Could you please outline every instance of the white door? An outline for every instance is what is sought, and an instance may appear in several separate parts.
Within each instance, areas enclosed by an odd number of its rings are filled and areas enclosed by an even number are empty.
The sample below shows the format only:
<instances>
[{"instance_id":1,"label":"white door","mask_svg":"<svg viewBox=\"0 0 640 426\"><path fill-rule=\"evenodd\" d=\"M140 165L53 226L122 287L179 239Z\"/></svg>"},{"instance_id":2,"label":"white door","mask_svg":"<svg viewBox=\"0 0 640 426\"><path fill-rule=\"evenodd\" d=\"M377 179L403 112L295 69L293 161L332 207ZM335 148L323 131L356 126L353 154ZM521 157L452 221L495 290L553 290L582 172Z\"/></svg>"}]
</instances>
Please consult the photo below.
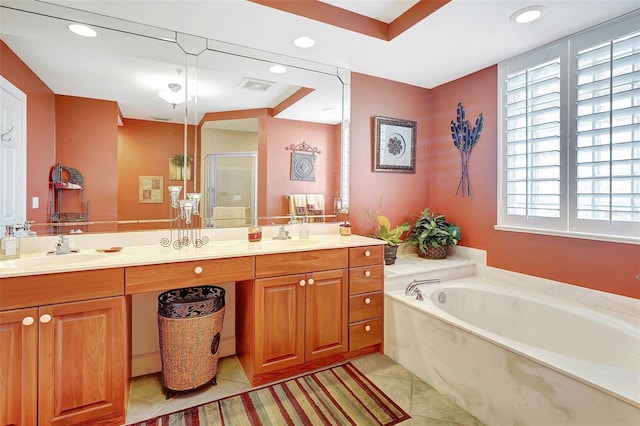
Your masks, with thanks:
<instances>
[{"instance_id":1,"label":"white door","mask_svg":"<svg viewBox=\"0 0 640 426\"><path fill-rule=\"evenodd\" d=\"M7 80L0 76L0 227L0 236L4 235L4 225L16 225L26 222L26 134L26 95Z\"/></svg>"}]
</instances>

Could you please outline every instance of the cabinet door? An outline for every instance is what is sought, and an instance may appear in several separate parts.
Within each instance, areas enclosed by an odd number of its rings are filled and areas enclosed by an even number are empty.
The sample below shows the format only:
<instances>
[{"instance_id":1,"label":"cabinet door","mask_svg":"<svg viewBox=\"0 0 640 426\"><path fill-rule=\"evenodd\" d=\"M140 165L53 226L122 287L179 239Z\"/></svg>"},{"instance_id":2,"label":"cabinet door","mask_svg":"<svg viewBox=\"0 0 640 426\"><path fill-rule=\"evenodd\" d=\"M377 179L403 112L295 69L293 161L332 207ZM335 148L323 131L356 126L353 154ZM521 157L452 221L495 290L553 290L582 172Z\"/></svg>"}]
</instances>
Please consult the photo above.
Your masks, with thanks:
<instances>
[{"instance_id":1,"label":"cabinet door","mask_svg":"<svg viewBox=\"0 0 640 426\"><path fill-rule=\"evenodd\" d=\"M40 307L39 360L39 425L68 425L109 416L114 420L121 416L124 423L125 358L124 297L115 297Z\"/></svg>"},{"instance_id":2,"label":"cabinet door","mask_svg":"<svg viewBox=\"0 0 640 426\"><path fill-rule=\"evenodd\" d=\"M37 354L38 332L38 312L37 308L24 309L0 312L0 396L0 425L14 425L29 426L37 424Z\"/></svg>"},{"instance_id":3,"label":"cabinet door","mask_svg":"<svg viewBox=\"0 0 640 426\"><path fill-rule=\"evenodd\" d=\"M255 367L256 374L277 370L299 364L304 361L304 293L306 282L304 274L294 275L256 280L255 285L256 296L255 307L256 328Z\"/></svg>"},{"instance_id":4,"label":"cabinet door","mask_svg":"<svg viewBox=\"0 0 640 426\"><path fill-rule=\"evenodd\" d=\"M347 313L347 302L348 298L347 277L347 270L335 270L307 274L306 297L306 313L305 324L306 328L305 339L305 361L310 361L347 351L348 322Z\"/></svg>"}]
</instances>

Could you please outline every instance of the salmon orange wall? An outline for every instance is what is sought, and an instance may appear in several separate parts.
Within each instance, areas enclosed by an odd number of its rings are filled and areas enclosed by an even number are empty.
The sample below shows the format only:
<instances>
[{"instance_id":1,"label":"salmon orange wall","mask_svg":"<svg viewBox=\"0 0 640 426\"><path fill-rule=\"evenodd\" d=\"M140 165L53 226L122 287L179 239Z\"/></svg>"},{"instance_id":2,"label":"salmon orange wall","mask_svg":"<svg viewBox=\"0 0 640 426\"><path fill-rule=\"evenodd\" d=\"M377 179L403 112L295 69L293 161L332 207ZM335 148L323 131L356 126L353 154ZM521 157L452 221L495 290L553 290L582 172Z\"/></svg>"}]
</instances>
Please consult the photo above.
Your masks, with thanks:
<instances>
[{"instance_id":1,"label":"salmon orange wall","mask_svg":"<svg viewBox=\"0 0 640 426\"><path fill-rule=\"evenodd\" d=\"M378 200L382 195L382 211L395 225L428 206L433 211L444 213L453 222L461 226L463 236L462 245L486 250L490 266L604 291L639 298L640 288L635 277L640 271L640 247L635 245L500 231L494 230L497 216L497 65L429 90L352 72L351 137L351 206L350 219L356 233L366 234L371 226L362 213L363 209L375 213L378 209ZM371 172L374 114L418 121L417 174ZM453 144L450 133L450 122L455 118L457 102L464 103L468 118L474 120L481 111L485 117L485 126L469 165L473 196L464 198L455 195L460 175L459 153Z\"/></svg>"},{"instance_id":2,"label":"salmon orange wall","mask_svg":"<svg viewBox=\"0 0 640 426\"><path fill-rule=\"evenodd\" d=\"M259 161L259 167L265 168L266 176L260 171L260 176L266 178L266 186L264 191L259 193L264 194L265 210L265 216L280 216L289 214L289 206L284 194L301 193L325 193L325 211L332 215L333 198L339 194L340 156L341 144L339 126L266 117L259 123L265 127L259 127L259 159L264 156L265 162ZM285 150L291 145L299 145L303 142L318 149L322 152L315 157L315 182L297 181L290 180L291 150Z\"/></svg>"},{"instance_id":3,"label":"salmon orange wall","mask_svg":"<svg viewBox=\"0 0 640 426\"><path fill-rule=\"evenodd\" d=\"M117 149L118 107L117 102L60 95L56 95L56 162L78 170L82 174L85 181L85 198L90 204L90 221L112 221L118 219L117 202ZM78 211L79 194L74 194L67 190L63 196L63 204L67 204L62 211Z\"/></svg>"},{"instance_id":4,"label":"salmon orange wall","mask_svg":"<svg viewBox=\"0 0 640 426\"><path fill-rule=\"evenodd\" d=\"M55 97L53 92L4 42L0 40L0 74L27 95L27 220L43 223L47 221L49 189L49 176L50 170L55 160ZM31 197L39 197L39 209L31 209Z\"/></svg>"},{"instance_id":5,"label":"salmon orange wall","mask_svg":"<svg viewBox=\"0 0 640 426\"><path fill-rule=\"evenodd\" d=\"M405 84L352 72L351 81L351 158L350 165L351 171L350 190L351 194L350 217L354 233L364 235L370 232L372 224L363 213L364 209L374 215L379 209L379 201L382 196L382 208L380 213L390 218L392 227L407 220L410 215L416 214L429 205L430 201L429 175L430 171L429 152L429 144L431 129L429 121L430 115L430 95L428 90ZM374 115L400 119L417 121L416 174L372 171L373 155Z\"/></svg>"},{"instance_id":6,"label":"salmon orange wall","mask_svg":"<svg viewBox=\"0 0 640 426\"><path fill-rule=\"evenodd\" d=\"M636 245L493 230L497 220L497 149L498 145L497 122L497 66L493 66L438 87L431 90L431 159L426 177L430 186L430 205L433 210L445 213L450 220L461 226L463 236L462 245L487 250L488 264L495 267L632 297L640 298L640 285L635 277L640 271L640 246ZM470 161L469 170L473 193L473 197L462 197L454 195L460 175L459 153L453 144L450 132L450 123L456 116L456 108L458 101L464 103L468 119L473 122L480 112L484 113L485 123L483 132Z\"/></svg>"},{"instance_id":7,"label":"salmon orange wall","mask_svg":"<svg viewBox=\"0 0 640 426\"><path fill-rule=\"evenodd\" d=\"M184 153L184 125L180 124L130 119L123 119L123 125L118 130L118 160L117 164L118 176L118 220L146 219L169 219L169 196L166 188L170 185L183 185L183 181L169 181L169 160L173 155ZM163 176L163 203L140 203L138 193L140 176ZM194 126L189 126L187 138L188 142L188 153L194 155ZM193 180L187 182L186 192L193 192ZM181 199L185 195L185 187L181 193ZM194 163L199 164L197 158Z\"/></svg>"}]
</instances>

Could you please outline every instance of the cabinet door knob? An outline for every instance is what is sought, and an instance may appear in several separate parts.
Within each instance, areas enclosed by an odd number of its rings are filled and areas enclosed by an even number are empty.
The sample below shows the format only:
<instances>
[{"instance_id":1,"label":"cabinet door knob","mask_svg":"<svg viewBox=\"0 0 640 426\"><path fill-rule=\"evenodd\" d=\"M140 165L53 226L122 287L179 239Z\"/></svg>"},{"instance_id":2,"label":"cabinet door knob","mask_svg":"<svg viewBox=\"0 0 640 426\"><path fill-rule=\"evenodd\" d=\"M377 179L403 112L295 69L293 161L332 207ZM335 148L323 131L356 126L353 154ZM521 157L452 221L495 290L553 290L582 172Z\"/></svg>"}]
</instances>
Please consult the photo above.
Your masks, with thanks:
<instances>
[{"instance_id":1,"label":"cabinet door knob","mask_svg":"<svg viewBox=\"0 0 640 426\"><path fill-rule=\"evenodd\" d=\"M368 250L366 250L364 254L366 256L364 257L369 257L371 256L371 252Z\"/></svg>"},{"instance_id":2,"label":"cabinet door knob","mask_svg":"<svg viewBox=\"0 0 640 426\"><path fill-rule=\"evenodd\" d=\"M368 305L371 303L371 299L368 297L364 299L364 303Z\"/></svg>"},{"instance_id":3,"label":"cabinet door knob","mask_svg":"<svg viewBox=\"0 0 640 426\"><path fill-rule=\"evenodd\" d=\"M194 270L195 274L199 275L203 272L203 268L200 266L198 266L194 268Z\"/></svg>"},{"instance_id":4,"label":"cabinet door knob","mask_svg":"<svg viewBox=\"0 0 640 426\"><path fill-rule=\"evenodd\" d=\"M306 283L305 280L300 280L299 285L302 287L304 287Z\"/></svg>"},{"instance_id":5,"label":"cabinet door knob","mask_svg":"<svg viewBox=\"0 0 640 426\"><path fill-rule=\"evenodd\" d=\"M313 280L315 279L312 278L308 279L308 283L309 285L313 285L315 281Z\"/></svg>"},{"instance_id":6,"label":"cabinet door knob","mask_svg":"<svg viewBox=\"0 0 640 426\"><path fill-rule=\"evenodd\" d=\"M371 276L371 272L368 270L367 269L364 273L364 274L366 277L370 277Z\"/></svg>"},{"instance_id":7,"label":"cabinet door knob","mask_svg":"<svg viewBox=\"0 0 640 426\"><path fill-rule=\"evenodd\" d=\"M367 332L371 331L371 327L370 325L366 325L364 328L365 331Z\"/></svg>"},{"instance_id":8,"label":"cabinet door knob","mask_svg":"<svg viewBox=\"0 0 640 426\"><path fill-rule=\"evenodd\" d=\"M40 322L44 324L45 324L51 321L52 318L51 315L47 314L43 314L40 318Z\"/></svg>"},{"instance_id":9,"label":"cabinet door knob","mask_svg":"<svg viewBox=\"0 0 640 426\"><path fill-rule=\"evenodd\" d=\"M22 323L24 326L28 326L32 325L35 321L33 317L29 316L24 318L23 317Z\"/></svg>"}]
</instances>

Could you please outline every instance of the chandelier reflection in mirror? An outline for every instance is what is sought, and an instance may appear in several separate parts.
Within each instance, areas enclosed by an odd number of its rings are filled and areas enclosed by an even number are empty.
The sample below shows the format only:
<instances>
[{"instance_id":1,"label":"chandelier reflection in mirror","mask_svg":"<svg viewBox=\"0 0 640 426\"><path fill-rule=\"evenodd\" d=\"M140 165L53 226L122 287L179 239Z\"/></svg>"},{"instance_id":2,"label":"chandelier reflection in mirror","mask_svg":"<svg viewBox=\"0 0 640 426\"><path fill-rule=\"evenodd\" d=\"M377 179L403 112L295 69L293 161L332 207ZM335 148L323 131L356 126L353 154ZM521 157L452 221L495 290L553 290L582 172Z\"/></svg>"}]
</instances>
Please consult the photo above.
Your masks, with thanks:
<instances>
[{"instance_id":1,"label":"chandelier reflection in mirror","mask_svg":"<svg viewBox=\"0 0 640 426\"><path fill-rule=\"evenodd\" d=\"M180 249L191 244L197 248L207 244L209 240L208 236L203 236L201 232L201 227L202 221L199 209L201 197L201 193L187 193L186 199L180 199L180 194L182 190L182 186L169 186L168 189L170 197L170 209L169 213L170 221L170 237L163 237L160 242L163 247L167 247L171 245L176 249Z\"/></svg>"},{"instance_id":2,"label":"chandelier reflection in mirror","mask_svg":"<svg viewBox=\"0 0 640 426\"><path fill-rule=\"evenodd\" d=\"M209 242L208 236L202 234L202 218L200 212L201 193L197 192L197 169L194 163L193 172L193 192L187 194L187 174L183 172L183 186L176 185L168 186L170 198L169 216L170 230L170 236L162 238L160 242L163 247L173 246L174 249L180 249L186 246L192 245L197 248L201 247ZM206 41L197 37L178 33L176 41L185 54L184 90L182 94L181 102L171 102L174 108L177 103L184 103L183 170L187 170L189 158L187 146L188 140L189 112L193 114L194 122L197 122L198 113L197 106L198 92L197 88L198 80L198 56L206 50ZM181 85L174 83L169 85L170 89L176 93L180 93ZM197 158L197 132L195 132L193 158ZM184 186L186 197L179 197Z\"/></svg>"}]
</instances>

